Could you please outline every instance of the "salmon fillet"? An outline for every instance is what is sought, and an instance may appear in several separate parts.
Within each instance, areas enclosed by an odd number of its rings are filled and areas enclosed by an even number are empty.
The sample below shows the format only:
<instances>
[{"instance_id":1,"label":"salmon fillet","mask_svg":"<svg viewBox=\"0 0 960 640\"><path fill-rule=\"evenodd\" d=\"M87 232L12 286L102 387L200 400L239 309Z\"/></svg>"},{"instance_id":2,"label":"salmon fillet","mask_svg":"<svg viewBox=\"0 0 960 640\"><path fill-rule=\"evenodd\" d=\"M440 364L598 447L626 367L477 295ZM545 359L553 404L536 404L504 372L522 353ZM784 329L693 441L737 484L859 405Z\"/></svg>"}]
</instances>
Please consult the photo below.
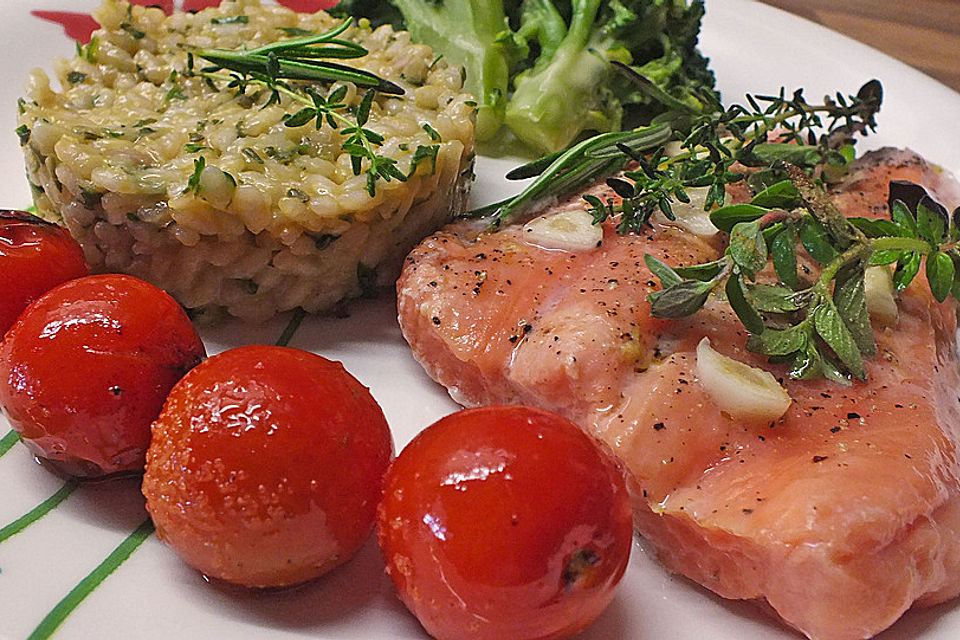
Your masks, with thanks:
<instances>
[{"instance_id":1,"label":"salmon fillet","mask_svg":"<svg viewBox=\"0 0 960 640\"><path fill-rule=\"evenodd\" d=\"M621 236L606 222L600 247L579 253L545 249L523 241L520 223L489 233L470 221L451 225L423 241L409 256L397 287L400 325L419 363L461 404L525 403L562 413L602 440L623 462L632 477L636 526L667 566L726 598L765 600L782 620L813 639L840 640L870 637L894 623L910 606L935 604L960 594L960 380L956 349L956 310L953 304L937 304L920 279L899 297L899 326L875 331L879 354L868 363L869 383L844 387L824 380L792 381L785 370L745 350L746 332L726 305L711 303L694 316L680 320L652 319L646 295L660 287L642 260L646 252L672 265L706 262L722 255L722 236L700 237L668 224L657 224L639 234ZM696 345L706 335L720 353L774 372L794 400L786 415L772 424L745 424L720 411L695 379ZM960 188L950 177L909 151L885 149L861 157L832 197L847 215L885 216L889 180L906 179L923 185L945 206L960 204ZM555 208L583 208L578 195Z\"/></svg>"}]
</instances>

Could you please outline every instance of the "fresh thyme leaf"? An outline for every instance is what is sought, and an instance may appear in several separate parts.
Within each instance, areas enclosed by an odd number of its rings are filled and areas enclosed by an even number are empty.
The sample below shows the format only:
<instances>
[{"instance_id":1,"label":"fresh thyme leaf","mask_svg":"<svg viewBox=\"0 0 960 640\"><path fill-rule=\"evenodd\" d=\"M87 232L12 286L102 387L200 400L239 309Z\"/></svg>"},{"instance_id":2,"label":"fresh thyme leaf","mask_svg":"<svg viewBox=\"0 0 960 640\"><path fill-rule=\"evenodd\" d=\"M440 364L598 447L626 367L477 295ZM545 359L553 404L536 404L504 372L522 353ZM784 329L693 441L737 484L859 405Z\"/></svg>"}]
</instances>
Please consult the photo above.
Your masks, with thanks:
<instances>
[{"instance_id":1,"label":"fresh thyme leaf","mask_svg":"<svg viewBox=\"0 0 960 640\"><path fill-rule=\"evenodd\" d=\"M781 161L800 166L809 166L817 164L822 160L823 154L822 149L815 145L781 144L762 143L752 147L753 157L748 160L754 164L759 163L763 165L769 165L777 161Z\"/></svg>"},{"instance_id":2,"label":"fresh thyme leaf","mask_svg":"<svg viewBox=\"0 0 960 640\"><path fill-rule=\"evenodd\" d=\"M816 220L812 219L807 219L801 223L799 230L799 237L802 244L809 255L822 265L830 263L836 259L839 254L836 248L831 244L827 238L827 232L823 225Z\"/></svg>"},{"instance_id":3,"label":"fresh thyme leaf","mask_svg":"<svg viewBox=\"0 0 960 640\"><path fill-rule=\"evenodd\" d=\"M898 261L903 257L903 251L889 250L887 251L877 251L871 256L870 261L871 265L879 266L888 265Z\"/></svg>"},{"instance_id":4,"label":"fresh thyme leaf","mask_svg":"<svg viewBox=\"0 0 960 640\"><path fill-rule=\"evenodd\" d=\"M727 280L725 291L729 303L745 328L753 334L762 334L765 329L763 318L746 297L744 292L740 274L735 271Z\"/></svg>"},{"instance_id":5,"label":"fresh thyme leaf","mask_svg":"<svg viewBox=\"0 0 960 640\"><path fill-rule=\"evenodd\" d=\"M778 279L792 289L796 289L799 285L797 266L796 246L797 238L794 226L788 225L775 235L770 243L771 257L774 269Z\"/></svg>"},{"instance_id":6,"label":"fresh thyme leaf","mask_svg":"<svg viewBox=\"0 0 960 640\"><path fill-rule=\"evenodd\" d=\"M357 127L362 127L368 122L371 106L373 102L374 94L372 91L368 91L363 97L357 109L356 116Z\"/></svg>"},{"instance_id":7,"label":"fresh thyme leaf","mask_svg":"<svg viewBox=\"0 0 960 640\"><path fill-rule=\"evenodd\" d=\"M725 232L730 232L736 224L743 222L751 222L760 218L767 214L771 210L768 208L750 203L752 204L737 204L729 205L716 209L710 213L710 219L712 224L718 229Z\"/></svg>"},{"instance_id":8,"label":"fresh thyme leaf","mask_svg":"<svg viewBox=\"0 0 960 640\"><path fill-rule=\"evenodd\" d=\"M790 209L794 208L800 204L800 197L796 188L790 180L782 180L761 191L751 199L751 204L760 207L771 209Z\"/></svg>"},{"instance_id":9,"label":"fresh thyme leaf","mask_svg":"<svg viewBox=\"0 0 960 640\"><path fill-rule=\"evenodd\" d=\"M773 357L789 356L803 349L807 341L806 326L794 326L783 329L766 328L762 333L752 333L749 337L747 343L747 349L753 352Z\"/></svg>"},{"instance_id":10,"label":"fresh thyme leaf","mask_svg":"<svg viewBox=\"0 0 960 640\"><path fill-rule=\"evenodd\" d=\"M673 267L672 270L678 275L685 279L693 279L703 281L708 281L716 278L726 264L724 260L722 259L698 265Z\"/></svg>"},{"instance_id":11,"label":"fresh thyme leaf","mask_svg":"<svg viewBox=\"0 0 960 640\"><path fill-rule=\"evenodd\" d=\"M851 385L851 376L828 354L822 352L820 365L821 367L821 375L826 379L845 386Z\"/></svg>"},{"instance_id":12,"label":"fresh thyme leaf","mask_svg":"<svg viewBox=\"0 0 960 640\"><path fill-rule=\"evenodd\" d=\"M853 338L860 352L867 357L873 357L876 353L876 349L866 301L864 274L865 270L863 265L855 263L840 270L836 276L833 295L833 299L839 314Z\"/></svg>"},{"instance_id":13,"label":"fresh thyme leaf","mask_svg":"<svg viewBox=\"0 0 960 640\"><path fill-rule=\"evenodd\" d=\"M741 222L735 225L731 231L728 251L735 264L750 278L764 267L767 261L767 248L759 222L753 221L751 222Z\"/></svg>"},{"instance_id":14,"label":"fresh thyme leaf","mask_svg":"<svg viewBox=\"0 0 960 640\"><path fill-rule=\"evenodd\" d=\"M189 98L185 95L180 86L174 85L167 93L165 97L165 101L178 100L183 101Z\"/></svg>"},{"instance_id":15,"label":"fresh thyme leaf","mask_svg":"<svg viewBox=\"0 0 960 640\"><path fill-rule=\"evenodd\" d=\"M900 292L907 288L919 272L922 259L922 255L918 252L911 252L904 255L898 260L897 265L894 271L893 280L896 291Z\"/></svg>"},{"instance_id":16,"label":"fresh thyme leaf","mask_svg":"<svg viewBox=\"0 0 960 640\"><path fill-rule=\"evenodd\" d=\"M348 87L345 85L339 85L330 93L325 102L326 106L331 109L340 108L344 108L346 105L342 103L348 92ZM314 94L318 96L320 94Z\"/></svg>"},{"instance_id":17,"label":"fresh thyme leaf","mask_svg":"<svg viewBox=\"0 0 960 640\"><path fill-rule=\"evenodd\" d=\"M645 253L644 260L646 265L653 275L660 279L662 287L665 289L678 284L683 281L683 277L678 274L670 267L663 262L651 255Z\"/></svg>"},{"instance_id":18,"label":"fresh thyme leaf","mask_svg":"<svg viewBox=\"0 0 960 640\"><path fill-rule=\"evenodd\" d=\"M945 253L941 251L937 251L927 256L926 261L926 277L933 295L939 302L943 303L950 294L953 285L955 273L955 267L952 259Z\"/></svg>"},{"instance_id":19,"label":"fresh thyme leaf","mask_svg":"<svg viewBox=\"0 0 960 640\"><path fill-rule=\"evenodd\" d=\"M934 245L941 243L945 240L949 219L945 208L926 196L917 204L917 226L921 237Z\"/></svg>"},{"instance_id":20,"label":"fresh thyme leaf","mask_svg":"<svg viewBox=\"0 0 960 640\"><path fill-rule=\"evenodd\" d=\"M285 126L293 128L302 126L314 120L319 114L317 109L309 107L305 107L283 119Z\"/></svg>"},{"instance_id":21,"label":"fresh thyme leaf","mask_svg":"<svg viewBox=\"0 0 960 640\"><path fill-rule=\"evenodd\" d=\"M794 356L789 374L791 378L805 380L824 376L823 363L823 358L820 353L813 338L805 335L803 348L797 351Z\"/></svg>"},{"instance_id":22,"label":"fresh thyme leaf","mask_svg":"<svg viewBox=\"0 0 960 640\"><path fill-rule=\"evenodd\" d=\"M874 238L888 236L895 236L900 235L900 227L895 223L890 220L882 219L852 217L847 219L858 229L869 238Z\"/></svg>"},{"instance_id":23,"label":"fresh thyme leaf","mask_svg":"<svg viewBox=\"0 0 960 640\"><path fill-rule=\"evenodd\" d=\"M746 297L757 310L768 313L784 314L799 311L801 307L797 301L803 297L789 289L779 285L759 284L745 284Z\"/></svg>"},{"instance_id":24,"label":"fresh thyme leaf","mask_svg":"<svg viewBox=\"0 0 960 640\"><path fill-rule=\"evenodd\" d=\"M901 234L907 237L916 238L920 237L919 229L916 219L904 201L898 199L893 202L891 208L891 220L898 225L901 230Z\"/></svg>"},{"instance_id":25,"label":"fresh thyme leaf","mask_svg":"<svg viewBox=\"0 0 960 640\"><path fill-rule=\"evenodd\" d=\"M700 309L705 303L715 285L711 282L703 282L691 280L685 280L662 290L651 293L648 298L651 305L651 313L654 317L663 318L679 318L691 315Z\"/></svg>"},{"instance_id":26,"label":"fresh thyme leaf","mask_svg":"<svg viewBox=\"0 0 960 640\"><path fill-rule=\"evenodd\" d=\"M825 298L816 306L813 312L813 324L818 334L837 356L842 364L859 380L866 381L866 371L862 356L853 337L832 300Z\"/></svg>"}]
</instances>

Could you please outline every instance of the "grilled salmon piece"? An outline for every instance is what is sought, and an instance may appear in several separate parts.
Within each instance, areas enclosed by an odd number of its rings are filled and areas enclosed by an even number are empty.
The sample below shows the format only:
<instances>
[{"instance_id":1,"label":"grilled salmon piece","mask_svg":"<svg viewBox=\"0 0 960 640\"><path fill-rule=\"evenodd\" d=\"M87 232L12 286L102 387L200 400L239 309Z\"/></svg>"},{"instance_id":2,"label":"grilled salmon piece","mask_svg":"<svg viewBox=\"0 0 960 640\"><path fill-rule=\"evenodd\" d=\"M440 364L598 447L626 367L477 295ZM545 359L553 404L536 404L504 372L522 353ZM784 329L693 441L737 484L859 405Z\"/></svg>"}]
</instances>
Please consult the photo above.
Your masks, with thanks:
<instances>
[{"instance_id":1,"label":"grilled salmon piece","mask_svg":"<svg viewBox=\"0 0 960 640\"><path fill-rule=\"evenodd\" d=\"M879 354L868 363L869 383L844 387L824 380L791 381L784 370L745 350L746 333L727 306L712 302L693 317L676 320L651 319L647 295L659 286L642 259L647 252L670 264L693 264L715 259L723 252L722 237L702 237L664 223L635 235L620 236L605 222L601 247L578 252L552 250L526 243L518 223L488 233L474 223L457 223L426 239L409 257L398 285L400 325L420 364L462 404L526 403L558 411L607 443L632 475L636 524L669 568L728 598L765 600L785 622L812 638L839 640L870 637L889 626L911 606L935 604L960 594L960 375L957 362L955 306L937 303L919 280L899 297L899 326L875 331ZM744 424L721 411L696 380L696 344L706 335L717 350L742 362L772 370L794 400L786 415L771 424ZM833 197L847 215L884 216L890 179L907 179L924 185L946 206L960 204L960 188L945 174L910 152L888 149L864 155ZM557 205L559 209L581 206L578 197Z\"/></svg>"}]
</instances>

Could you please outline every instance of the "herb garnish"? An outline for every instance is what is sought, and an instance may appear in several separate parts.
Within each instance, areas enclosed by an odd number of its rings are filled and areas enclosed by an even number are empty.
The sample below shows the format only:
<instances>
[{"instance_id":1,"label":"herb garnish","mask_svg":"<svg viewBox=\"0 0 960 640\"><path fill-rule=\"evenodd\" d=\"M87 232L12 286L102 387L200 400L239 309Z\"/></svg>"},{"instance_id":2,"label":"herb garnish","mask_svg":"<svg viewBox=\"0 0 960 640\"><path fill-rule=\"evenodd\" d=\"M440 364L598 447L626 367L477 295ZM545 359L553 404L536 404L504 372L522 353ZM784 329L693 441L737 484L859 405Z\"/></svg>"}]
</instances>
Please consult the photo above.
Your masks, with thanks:
<instances>
[{"instance_id":1,"label":"herb garnish","mask_svg":"<svg viewBox=\"0 0 960 640\"><path fill-rule=\"evenodd\" d=\"M404 94L403 88L370 72L331 62L325 59L349 59L363 57L369 52L361 45L338 37L351 26L353 20L349 19L327 32L282 40L250 50L237 50L190 48L192 55L206 60L216 65L208 70L227 69L272 87L280 80L312 81L316 82L349 81L360 87L372 88L387 94Z\"/></svg>"},{"instance_id":2,"label":"herb garnish","mask_svg":"<svg viewBox=\"0 0 960 640\"><path fill-rule=\"evenodd\" d=\"M892 278L897 291L903 291L918 274L922 262L931 292L940 303L951 295L960 300L960 208L951 215L918 185L894 181L890 188L890 219L847 218L832 203L818 184L797 166L780 163L776 168L788 177L757 195L749 204L724 206L709 214L716 227L730 232L730 243L724 256L715 262L688 267L672 268L649 255L645 257L648 266L664 287L650 295L652 314L658 317L683 317L699 311L710 295L722 288L730 305L750 334L747 349L789 364L792 378L824 377L847 384L851 376L866 380L865 358L875 356L876 348L866 304L865 272L868 267L897 263ZM802 283L797 273L797 240L808 256L823 268L811 283ZM758 282L757 275L771 261L776 279L771 285Z\"/></svg>"},{"instance_id":3,"label":"herb garnish","mask_svg":"<svg viewBox=\"0 0 960 640\"><path fill-rule=\"evenodd\" d=\"M194 73L194 55L215 64L199 71L208 81L227 80L229 89L234 89L238 95L244 95L248 86L254 84L268 88L270 96L264 107L280 103L282 95L304 105L296 113L285 115L284 122L287 127L301 127L313 122L318 130L326 123L344 136L341 149L350 155L354 176L366 171L368 195L374 197L377 181L407 180L408 176L396 166L396 159L378 154L376 149L384 143L384 136L366 127L377 92L389 94L404 94L404 88L368 72L325 60L363 57L369 52L361 45L338 37L351 26L353 20L349 19L325 33L304 35L276 42L251 50L191 49L188 55L188 73ZM348 90L345 85L336 86L326 96L310 84L299 90L288 81L309 82L351 82L366 90L351 118L348 114L351 108L345 101ZM436 159L432 146L416 149L409 176L423 160ZM227 77L218 74L222 70L232 71ZM428 132L433 140L432 128Z\"/></svg>"},{"instance_id":4,"label":"herb garnish","mask_svg":"<svg viewBox=\"0 0 960 640\"><path fill-rule=\"evenodd\" d=\"M508 179L538 178L516 197L468 213L475 216L495 215L494 224L568 194L593 181L635 163L638 168L607 182L623 201L616 205L589 198L590 210L597 222L619 214L620 233L641 229L657 209L672 219L672 201L688 202L687 187L709 187L705 208L722 203L727 185L747 178L747 173L732 169L737 164L749 167L768 167L778 158L808 169L824 164L844 164L850 151L849 142L855 134L872 131L882 99L882 87L876 79L862 86L856 96L825 98L822 104L809 104L800 89L788 97L782 89L778 96L747 96L747 105L734 105L726 109L713 100L701 112L672 98L631 69L622 68L641 90L672 108L657 118L652 124L629 131L600 134L559 152L520 166L507 174ZM759 186L769 179L770 171L751 172L752 186ZM679 153L667 156L664 145L671 141L679 142ZM826 129L819 137L814 131Z\"/></svg>"}]
</instances>

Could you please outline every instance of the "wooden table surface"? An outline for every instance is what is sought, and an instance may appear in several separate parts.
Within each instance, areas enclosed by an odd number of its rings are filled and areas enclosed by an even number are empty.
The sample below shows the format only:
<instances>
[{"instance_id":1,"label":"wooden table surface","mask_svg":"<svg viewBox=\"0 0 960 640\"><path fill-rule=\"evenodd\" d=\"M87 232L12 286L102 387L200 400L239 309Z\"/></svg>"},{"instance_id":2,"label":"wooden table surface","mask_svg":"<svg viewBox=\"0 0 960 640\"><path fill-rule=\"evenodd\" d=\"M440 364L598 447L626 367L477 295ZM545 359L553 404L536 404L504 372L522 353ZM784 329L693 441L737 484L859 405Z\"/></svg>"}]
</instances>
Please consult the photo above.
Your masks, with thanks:
<instances>
[{"instance_id":1,"label":"wooden table surface","mask_svg":"<svg viewBox=\"0 0 960 640\"><path fill-rule=\"evenodd\" d=\"M882 51L922 71L960 92L960 0L758 0L821 24Z\"/></svg>"}]
</instances>

